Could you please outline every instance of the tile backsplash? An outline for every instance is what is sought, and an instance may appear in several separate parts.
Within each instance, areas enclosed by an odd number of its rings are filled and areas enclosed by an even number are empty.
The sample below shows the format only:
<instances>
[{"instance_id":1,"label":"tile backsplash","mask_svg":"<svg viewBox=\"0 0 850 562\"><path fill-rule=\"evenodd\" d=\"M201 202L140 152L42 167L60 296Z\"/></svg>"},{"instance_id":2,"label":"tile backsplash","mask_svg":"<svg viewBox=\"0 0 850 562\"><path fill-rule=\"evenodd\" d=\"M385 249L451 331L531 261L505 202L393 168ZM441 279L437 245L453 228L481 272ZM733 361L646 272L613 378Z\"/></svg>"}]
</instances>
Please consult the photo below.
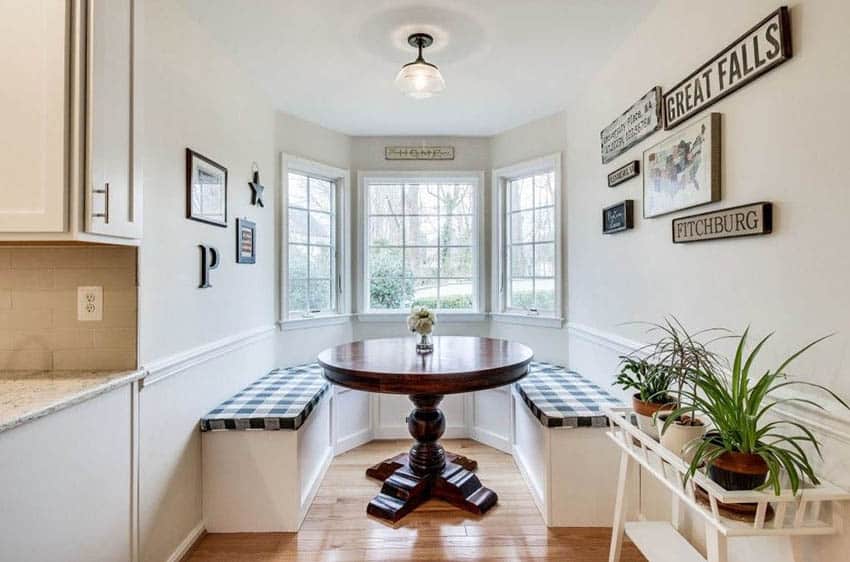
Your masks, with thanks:
<instances>
[{"instance_id":1,"label":"tile backsplash","mask_svg":"<svg viewBox=\"0 0 850 562\"><path fill-rule=\"evenodd\" d=\"M0 246L0 370L117 370L130 369L136 367L137 312L136 249L131 247L94 245L57 247L39 246ZM103 317L101 321L77 321L77 290L79 286L103 286Z\"/></svg>"}]
</instances>

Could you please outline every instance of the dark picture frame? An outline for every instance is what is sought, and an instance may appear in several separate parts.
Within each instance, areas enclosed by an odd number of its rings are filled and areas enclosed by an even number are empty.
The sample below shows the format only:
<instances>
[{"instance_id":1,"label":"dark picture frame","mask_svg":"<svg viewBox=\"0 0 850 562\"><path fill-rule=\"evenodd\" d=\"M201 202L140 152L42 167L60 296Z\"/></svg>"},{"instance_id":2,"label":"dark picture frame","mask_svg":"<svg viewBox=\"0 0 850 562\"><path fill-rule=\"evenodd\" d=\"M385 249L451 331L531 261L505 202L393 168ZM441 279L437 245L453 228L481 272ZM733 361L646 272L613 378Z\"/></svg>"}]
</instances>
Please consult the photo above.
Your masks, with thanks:
<instances>
[{"instance_id":1,"label":"dark picture frame","mask_svg":"<svg viewBox=\"0 0 850 562\"><path fill-rule=\"evenodd\" d=\"M608 174L607 179L608 187L612 188L638 176L640 173L640 161L634 160Z\"/></svg>"},{"instance_id":2,"label":"dark picture frame","mask_svg":"<svg viewBox=\"0 0 850 562\"><path fill-rule=\"evenodd\" d=\"M256 223L244 218L237 218L236 223L236 262L240 264L256 264Z\"/></svg>"},{"instance_id":3,"label":"dark picture frame","mask_svg":"<svg viewBox=\"0 0 850 562\"><path fill-rule=\"evenodd\" d=\"M186 218L200 222L226 228L228 224L227 215L227 185L228 171L224 166L186 147Z\"/></svg>"},{"instance_id":4,"label":"dark picture frame","mask_svg":"<svg viewBox=\"0 0 850 562\"><path fill-rule=\"evenodd\" d=\"M602 209L602 218L603 234L611 234L625 231L634 228L634 205L633 200L629 199Z\"/></svg>"}]
</instances>

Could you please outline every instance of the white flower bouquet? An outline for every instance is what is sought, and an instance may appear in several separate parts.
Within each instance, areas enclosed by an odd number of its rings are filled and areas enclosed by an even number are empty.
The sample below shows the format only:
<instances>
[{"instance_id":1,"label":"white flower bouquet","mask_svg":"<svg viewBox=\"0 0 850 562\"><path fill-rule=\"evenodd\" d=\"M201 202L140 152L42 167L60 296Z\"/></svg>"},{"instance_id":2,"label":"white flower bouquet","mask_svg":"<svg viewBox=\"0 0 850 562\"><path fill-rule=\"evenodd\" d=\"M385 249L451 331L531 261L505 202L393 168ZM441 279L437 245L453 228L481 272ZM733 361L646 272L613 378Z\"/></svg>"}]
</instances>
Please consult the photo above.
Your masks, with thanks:
<instances>
[{"instance_id":1,"label":"white flower bouquet","mask_svg":"<svg viewBox=\"0 0 850 562\"><path fill-rule=\"evenodd\" d=\"M423 335L428 335L432 333L434 324L436 323L436 315L426 307L420 307L412 309L410 314L407 319L408 328L413 332Z\"/></svg>"}]
</instances>

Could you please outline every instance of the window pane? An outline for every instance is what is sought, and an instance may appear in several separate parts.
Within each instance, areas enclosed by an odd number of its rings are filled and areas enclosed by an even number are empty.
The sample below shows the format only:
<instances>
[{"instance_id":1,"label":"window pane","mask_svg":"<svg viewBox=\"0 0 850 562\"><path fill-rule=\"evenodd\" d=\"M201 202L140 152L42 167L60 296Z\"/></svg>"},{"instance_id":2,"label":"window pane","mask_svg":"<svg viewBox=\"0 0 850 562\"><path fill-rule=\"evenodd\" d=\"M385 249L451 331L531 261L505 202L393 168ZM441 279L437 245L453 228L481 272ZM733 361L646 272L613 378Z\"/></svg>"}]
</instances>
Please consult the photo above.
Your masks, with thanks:
<instances>
[{"instance_id":1,"label":"window pane","mask_svg":"<svg viewBox=\"0 0 850 562\"><path fill-rule=\"evenodd\" d=\"M405 241L406 245L437 245L438 233L438 217L434 216L412 217L405 217Z\"/></svg>"},{"instance_id":2,"label":"window pane","mask_svg":"<svg viewBox=\"0 0 850 562\"><path fill-rule=\"evenodd\" d=\"M294 280L289 282L288 297L288 308L290 313L302 313L308 310L307 280Z\"/></svg>"},{"instance_id":3,"label":"window pane","mask_svg":"<svg viewBox=\"0 0 850 562\"><path fill-rule=\"evenodd\" d=\"M440 186L440 213L445 215L470 214L473 212L473 190L471 185L463 184L449 184Z\"/></svg>"},{"instance_id":4,"label":"window pane","mask_svg":"<svg viewBox=\"0 0 850 562\"><path fill-rule=\"evenodd\" d=\"M538 277L553 277L555 274L555 264L554 243L535 244L535 260L534 275Z\"/></svg>"},{"instance_id":5,"label":"window pane","mask_svg":"<svg viewBox=\"0 0 850 562\"><path fill-rule=\"evenodd\" d=\"M540 311L553 311L555 307L555 279L535 279L535 298L536 308Z\"/></svg>"},{"instance_id":6,"label":"window pane","mask_svg":"<svg viewBox=\"0 0 850 562\"><path fill-rule=\"evenodd\" d=\"M510 210L515 211L525 209L529 209L533 207L533 177L529 177L510 181Z\"/></svg>"},{"instance_id":7,"label":"window pane","mask_svg":"<svg viewBox=\"0 0 850 562\"><path fill-rule=\"evenodd\" d=\"M410 306L424 306L435 309L439 308L438 297L438 289L439 281L436 279L416 279L414 282L414 295Z\"/></svg>"},{"instance_id":8,"label":"window pane","mask_svg":"<svg viewBox=\"0 0 850 562\"><path fill-rule=\"evenodd\" d=\"M471 247L460 247L456 248L440 248L441 260L441 264L440 277L468 277L473 275L473 253Z\"/></svg>"},{"instance_id":9,"label":"window pane","mask_svg":"<svg viewBox=\"0 0 850 562\"><path fill-rule=\"evenodd\" d=\"M331 215L325 213L311 212L310 215L310 244L324 244L328 245L332 243L331 230Z\"/></svg>"},{"instance_id":10,"label":"window pane","mask_svg":"<svg viewBox=\"0 0 850 562\"><path fill-rule=\"evenodd\" d=\"M440 217L440 243L443 245L469 245L472 241L472 230L473 216L450 216L450 217Z\"/></svg>"},{"instance_id":11,"label":"window pane","mask_svg":"<svg viewBox=\"0 0 850 562\"><path fill-rule=\"evenodd\" d=\"M534 282L530 279L511 279L510 288L510 307L515 308L525 309L532 307L534 302Z\"/></svg>"},{"instance_id":12,"label":"window pane","mask_svg":"<svg viewBox=\"0 0 850 562\"><path fill-rule=\"evenodd\" d=\"M407 248L405 252L406 268L406 272L414 277L438 277L438 252L437 248Z\"/></svg>"},{"instance_id":13,"label":"window pane","mask_svg":"<svg viewBox=\"0 0 850 562\"><path fill-rule=\"evenodd\" d=\"M407 307L404 303L412 302L413 296L413 279L408 277L404 278L392 278L378 277L371 279L370 285L370 308L375 309L398 309Z\"/></svg>"},{"instance_id":14,"label":"window pane","mask_svg":"<svg viewBox=\"0 0 850 562\"><path fill-rule=\"evenodd\" d=\"M551 172L544 174L540 174L534 177L535 193L535 206L538 207L554 205L554 195L553 186L554 174Z\"/></svg>"},{"instance_id":15,"label":"window pane","mask_svg":"<svg viewBox=\"0 0 850 562\"><path fill-rule=\"evenodd\" d=\"M510 265L511 269L509 273L511 277L534 277L534 266L533 245L529 244L527 245L515 245L510 247Z\"/></svg>"},{"instance_id":16,"label":"window pane","mask_svg":"<svg viewBox=\"0 0 850 562\"><path fill-rule=\"evenodd\" d=\"M309 192L310 204L310 210L332 211L332 200L333 194L332 183L328 181L314 178L310 178Z\"/></svg>"},{"instance_id":17,"label":"window pane","mask_svg":"<svg viewBox=\"0 0 850 562\"><path fill-rule=\"evenodd\" d=\"M402 234L402 217L398 216L385 217L383 216L369 217L370 234L369 244L374 246L391 245L402 245L403 241Z\"/></svg>"},{"instance_id":18,"label":"window pane","mask_svg":"<svg viewBox=\"0 0 850 562\"><path fill-rule=\"evenodd\" d=\"M398 248L386 248L375 247L370 248L369 261L369 269L371 277L403 277L403 264L402 260L403 254L402 249Z\"/></svg>"},{"instance_id":19,"label":"window pane","mask_svg":"<svg viewBox=\"0 0 850 562\"><path fill-rule=\"evenodd\" d=\"M308 276L308 246L304 245L288 245L288 274L290 279L306 279Z\"/></svg>"},{"instance_id":20,"label":"window pane","mask_svg":"<svg viewBox=\"0 0 850 562\"><path fill-rule=\"evenodd\" d=\"M538 209L534 211L535 219L535 240L539 242L542 241L554 241L554 207L548 207L543 209Z\"/></svg>"},{"instance_id":21,"label":"window pane","mask_svg":"<svg viewBox=\"0 0 850 562\"><path fill-rule=\"evenodd\" d=\"M533 242L534 238L534 227L533 223L534 215L534 211L527 211L510 214L511 226L510 224L511 235L510 239L512 243L516 243Z\"/></svg>"},{"instance_id":22,"label":"window pane","mask_svg":"<svg viewBox=\"0 0 850 562\"><path fill-rule=\"evenodd\" d=\"M307 206L307 177L299 174L290 173L288 176L288 205L291 206L306 208Z\"/></svg>"},{"instance_id":23,"label":"window pane","mask_svg":"<svg viewBox=\"0 0 850 562\"><path fill-rule=\"evenodd\" d=\"M370 185L368 188L369 198L369 210L370 214L402 214L402 194L403 190L401 185L379 185Z\"/></svg>"},{"instance_id":24,"label":"window pane","mask_svg":"<svg viewBox=\"0 0 850 562\"><path fill-rule=\"evenodd\" d=\"M309 295L310 311L327 311L331 310L331 280L311 280L309 283Z\"/></svg>"},{"instance_id":25,"label":"window pane","mask_svg":"<svg viewBox=\"0 0 850 562\"><path fill-rule=\"evenodd\" d=\"M307 242L307 211L304 211L290 208L288 212L289 223L288 228L288 238L289 242Z\"/></svg>"},{"instance_id":26,"label":"window pane","mask_svg":"<svg viewBox=\"0 0 850 562\"><path fill-rule=\"evenodd\" d=\"M439 213L439 186L435 184L409 184L405 186L405 214L429 214L434 215Z\"/></svg>"},{"instance_id":27,"label":"window pane","mask_svg":"<svg viewBox=\"0 0 850 562\"><path fill-rule=\"evenodd\" d=\"M439 308L448 309L471 309L473 302L473 284L472 279L441 279L440 284L440 303Z\"/></svg>"},{"instance_id":28,"label":"window pane","mask_svg":"<svg viewBox=\"0 0 850 562\"><path fill-rule=\"evenodd\" d=\"M310 248L310 278L313 279L319 278L330 279L332 275L331 248L329 247L314 246Z\"/></svg>"}]
</instances>

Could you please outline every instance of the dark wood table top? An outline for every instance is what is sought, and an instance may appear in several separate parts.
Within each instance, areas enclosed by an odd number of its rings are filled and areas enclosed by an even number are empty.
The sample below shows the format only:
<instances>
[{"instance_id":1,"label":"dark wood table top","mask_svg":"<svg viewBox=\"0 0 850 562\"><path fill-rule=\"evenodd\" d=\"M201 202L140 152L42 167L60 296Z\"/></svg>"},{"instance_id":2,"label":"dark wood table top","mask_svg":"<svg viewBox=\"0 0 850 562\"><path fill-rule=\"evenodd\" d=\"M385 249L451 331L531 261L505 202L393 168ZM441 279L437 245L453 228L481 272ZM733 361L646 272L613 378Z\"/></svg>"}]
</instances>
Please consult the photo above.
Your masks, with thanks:
<instances>
[{"instance_id":1,"label":"dark wood table top","mask_svg":"<svg viewBox=\"0 0 850 562\"><path fill-rule=\"evenodd\" d=\"M525 376L534 352L526 346L515 342L483 337L437 336L433 338L434 352L424 355L417 354L415 348L416 340L412 337L384 338L353 342L327 349L319 354L318 362L324 369L325 377L335 384L362 391L397 394L453 394L487 389L509 384Z\"/></svg>"}]
</instances>

